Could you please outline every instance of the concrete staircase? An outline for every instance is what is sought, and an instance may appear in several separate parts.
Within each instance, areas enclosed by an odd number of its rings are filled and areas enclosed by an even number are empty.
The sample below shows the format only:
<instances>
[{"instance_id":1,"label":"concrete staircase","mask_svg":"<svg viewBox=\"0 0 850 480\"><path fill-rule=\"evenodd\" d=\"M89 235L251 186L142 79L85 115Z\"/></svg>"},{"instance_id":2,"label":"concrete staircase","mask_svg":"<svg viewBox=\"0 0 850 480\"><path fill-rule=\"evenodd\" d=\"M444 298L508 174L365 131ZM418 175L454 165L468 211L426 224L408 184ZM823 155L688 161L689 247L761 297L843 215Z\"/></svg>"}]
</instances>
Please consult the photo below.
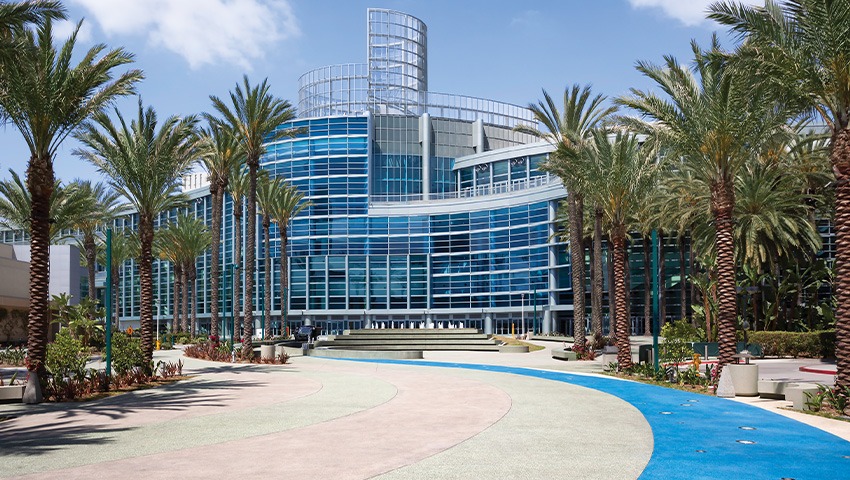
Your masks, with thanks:
<instances>
[{"instance_id":1,"label":"concrete staircase","mask_svg":"<svg viewBox=\"0 0 850 480\"><path fill-rule=\"evenodd\" d=\"M498 343L476 329L466 328L462 329L364 329L347 331L342 335L338 335L328 339L316 341L315 348L327 347L333 349L354 350L387 351L422 351L449 350L472 351L499 351Z\"/></svg>"}]
</instances>

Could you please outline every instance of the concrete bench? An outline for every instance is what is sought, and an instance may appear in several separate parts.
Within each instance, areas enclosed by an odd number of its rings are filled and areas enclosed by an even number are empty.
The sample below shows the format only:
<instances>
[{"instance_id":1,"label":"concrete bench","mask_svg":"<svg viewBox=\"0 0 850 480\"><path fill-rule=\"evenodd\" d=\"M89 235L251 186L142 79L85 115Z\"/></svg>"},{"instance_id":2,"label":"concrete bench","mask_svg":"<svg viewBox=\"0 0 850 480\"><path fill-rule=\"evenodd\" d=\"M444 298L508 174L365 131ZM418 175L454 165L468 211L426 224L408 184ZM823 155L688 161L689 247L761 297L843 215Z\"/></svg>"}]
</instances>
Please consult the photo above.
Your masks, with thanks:
<instances>
[{"instance_id":1,"label":"concrete bench","mask_svg":"<svg viewBox=\"0 0 850 480\"><path fill-rule=\"evenodd\" d=\"M566 361L573 360L573 361L577 360L576 353L572 351L568 351L561 348L562 349L551 349L551 354L552 358Z\"/></svg>"},{"instance_id":2,"label":"concrete bench","mask_svg":"<svg viewBox=\"0 0 850 480\"><path fill-rule=\"evenodd\" d=\"M758 389L759 397L762 398L784 400L786 395L786 389L791 382L776 380L758 380Z\"/></svg>"},{"instance_id":3,"label":"concrete bench","mask_svg":"<svg viewBox=\"0 0 850 480\"><path fill-rule=\"evenodd\" d=\"M498 349L500 353L528 353L530 348L526 345L499 345Z\"/></svg>"},{"instance_id":4,"label":"concrete bench","mask_svg":"<svg viewBox=\"0 0 850 480\"><path fill-rule=\"evenodd\" d=\"M818 387L816 384L808 383L789 383L785 389L785 400L792 402L794 409L801 410L808 410L806 403L807 398L806 393L814 394L818 392Z\"/></svg>"}]
</instances>

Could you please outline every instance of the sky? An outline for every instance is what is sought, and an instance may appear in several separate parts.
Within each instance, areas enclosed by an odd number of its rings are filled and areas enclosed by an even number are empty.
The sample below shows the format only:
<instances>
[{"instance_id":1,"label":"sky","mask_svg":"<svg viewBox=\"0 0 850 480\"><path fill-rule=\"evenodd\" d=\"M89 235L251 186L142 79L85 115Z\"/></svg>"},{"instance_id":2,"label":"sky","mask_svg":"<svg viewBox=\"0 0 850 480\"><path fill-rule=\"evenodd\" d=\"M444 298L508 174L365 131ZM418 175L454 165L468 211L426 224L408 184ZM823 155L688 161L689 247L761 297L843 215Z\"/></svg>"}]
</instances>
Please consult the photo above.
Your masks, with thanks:
<instances>
[{"instance_id":1,"label":"sky","mask_svg":"<svg viewBox=\"0 0 850 480\"><path fill-rule=\"evenodd\" d=\"M366 63L366 11L368 7L392 9L415 15L428 25L428 83L430 91L476 96L525 106L542 98L541 88L560 99L566 86L574 84L592 84L594 91L612 98L629 93L629 88L652 89L654 85L633 68L637 59L660 63L665 55L673 55L685 64L691 57L691 39L705 46L716 31L727 48L734 46L724 28L704 18L710 0L528 0L523 2L496 0L64 0L70 19L54 27L54 36L65 39L82 19L76 50L80 54L101 42L112 48L122 47L136 55L132 67L144 70L146 78L136 87L145 105L153 106L162 120L169 115L196 114L211 110L209 95L224 97L246 73L253 84L267 77L273 94L297 104L299 75L320 66L344 63ZM0 179L9 178L9 169L23 173L30 153L14 125L0 126ZM71 154L80 145L71 137L62 144L53 162L56 176L66 182L75 178L102 180L94 167ZM138 99L132 97L119 100L115 106L127 119L135 116Z\"/></svg>"}]
</instances>

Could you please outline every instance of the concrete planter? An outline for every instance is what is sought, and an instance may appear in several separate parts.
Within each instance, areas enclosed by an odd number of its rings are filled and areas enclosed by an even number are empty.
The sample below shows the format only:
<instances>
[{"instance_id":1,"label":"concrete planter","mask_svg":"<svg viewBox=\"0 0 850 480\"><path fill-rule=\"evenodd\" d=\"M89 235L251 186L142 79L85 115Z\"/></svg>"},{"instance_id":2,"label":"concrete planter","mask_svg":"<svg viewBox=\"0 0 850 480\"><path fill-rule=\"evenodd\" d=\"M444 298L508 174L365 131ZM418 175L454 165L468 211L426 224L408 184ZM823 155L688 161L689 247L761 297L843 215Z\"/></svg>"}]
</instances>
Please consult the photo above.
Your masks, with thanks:
<instances>
[{"instance_id":1,"label":"concrete planter","mask_svg":"<svg viewBox=\"0 0 850 480\"><path fill-rule=\"evenodd\" d=\"M730 370L735 396L758 396L758 365L750 364L733 364L725 366Z\"/></svg>"},{"instance_id":2,"label":"concrete planter","mask_svg":"<svg viewBox=\"0 0 850 480\"><path fill-rule=\"evenodd\" d=\"M260 350L261 358L268 360L274 359L275 353L275 345L261 345Z\"/></svg>"},{"instance_id":3,"label":"concrete planter","mask_svg":"<svg viewBox=\"0 0 850 480\"><path fill-rule=\"evenodd\" d=\"M25 385L15 385L13 386L0 386L0 401L16 401L20 402L22 400L24 391L25 389Z\"/></svg>"}]
</instances>

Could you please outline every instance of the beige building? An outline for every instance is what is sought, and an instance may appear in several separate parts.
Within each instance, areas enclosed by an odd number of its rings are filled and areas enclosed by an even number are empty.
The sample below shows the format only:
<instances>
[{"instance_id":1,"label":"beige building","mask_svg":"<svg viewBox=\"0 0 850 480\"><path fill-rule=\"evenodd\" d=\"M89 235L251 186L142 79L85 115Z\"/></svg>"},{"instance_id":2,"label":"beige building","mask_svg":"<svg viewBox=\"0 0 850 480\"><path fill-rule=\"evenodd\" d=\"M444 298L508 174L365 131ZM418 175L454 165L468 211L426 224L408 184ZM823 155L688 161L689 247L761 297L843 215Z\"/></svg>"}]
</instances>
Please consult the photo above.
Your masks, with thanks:
<instances>
[{"instance_id":1,"label":"beige building","mask_svg":"<svg viewBox=\"0 0 850 480\"><path fill-rule=\"evenodd\" d=\"M0 343L19 342L26 339L26 319L29 302L29 262L20 260L16 255L15 250L11 245L0 244Z\"/></svg>"}]
</instances>

